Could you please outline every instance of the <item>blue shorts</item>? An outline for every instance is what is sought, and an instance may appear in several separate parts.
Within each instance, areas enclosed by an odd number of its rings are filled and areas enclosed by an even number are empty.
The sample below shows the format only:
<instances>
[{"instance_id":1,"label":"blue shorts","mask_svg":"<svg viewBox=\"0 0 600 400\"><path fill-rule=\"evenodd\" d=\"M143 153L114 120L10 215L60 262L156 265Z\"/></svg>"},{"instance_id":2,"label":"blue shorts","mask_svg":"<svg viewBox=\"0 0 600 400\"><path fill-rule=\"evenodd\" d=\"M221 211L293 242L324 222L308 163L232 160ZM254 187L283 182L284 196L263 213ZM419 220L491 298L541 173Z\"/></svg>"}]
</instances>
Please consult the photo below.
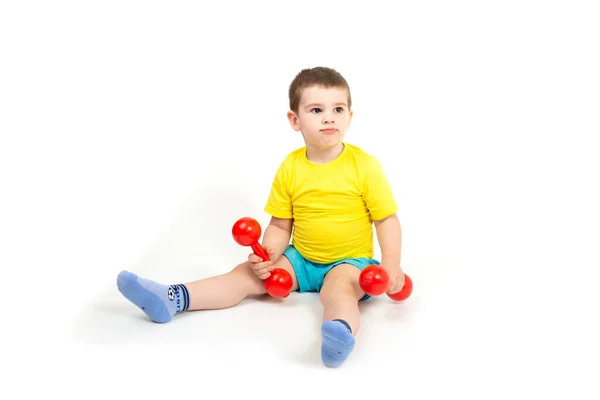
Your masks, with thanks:
<instances>
[{"instance_id":1,"label":"blue shorts","mask_svg":"<svg viewBox=\"0 0 600 400\"><path fill-rule=\"evenodd\" d=\"M283 253L290 262L295 272L299 287L297 292L320 292L325 277L328 272L336 266L342 264L350 264L355 266L361 271L366 267L373 264L379 265L380 261L370 258L348 258L339 260L329 264L322 264L310 261L305 258L297 251L293 245L289 245ZM372 296L366 295L360 301L366 300Z\"/></svg>"}]
</instances>

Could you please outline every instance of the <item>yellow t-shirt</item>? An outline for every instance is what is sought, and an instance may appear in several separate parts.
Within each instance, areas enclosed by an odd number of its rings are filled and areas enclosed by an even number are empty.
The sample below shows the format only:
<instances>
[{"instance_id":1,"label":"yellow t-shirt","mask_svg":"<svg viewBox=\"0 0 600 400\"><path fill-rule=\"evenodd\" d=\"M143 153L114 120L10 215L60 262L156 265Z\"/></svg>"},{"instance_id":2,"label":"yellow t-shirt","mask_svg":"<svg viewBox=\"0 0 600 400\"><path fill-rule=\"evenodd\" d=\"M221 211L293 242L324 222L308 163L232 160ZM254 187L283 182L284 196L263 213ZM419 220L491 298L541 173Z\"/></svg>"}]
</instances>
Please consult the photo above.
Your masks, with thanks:
<instances>
[{"instance_id":1,"label":"yellow t-shirt","mask_svg":"<svg viewBox=\"0 0 600 400\"><path fill-rule=\"evenodd\" d=\"M293 219L293 229L292 244L305 258L318 263L329 263L346 258L367 257L372 258L374 253L373 222L391 215L398 209L389 184L378 160L358 147L344 142L344 149L338 158L326 164L313 164L306 158L306 147L294 150L283 160L275 175L265 209L267 213L275 217Z\"/></svg>"}]
</instances>

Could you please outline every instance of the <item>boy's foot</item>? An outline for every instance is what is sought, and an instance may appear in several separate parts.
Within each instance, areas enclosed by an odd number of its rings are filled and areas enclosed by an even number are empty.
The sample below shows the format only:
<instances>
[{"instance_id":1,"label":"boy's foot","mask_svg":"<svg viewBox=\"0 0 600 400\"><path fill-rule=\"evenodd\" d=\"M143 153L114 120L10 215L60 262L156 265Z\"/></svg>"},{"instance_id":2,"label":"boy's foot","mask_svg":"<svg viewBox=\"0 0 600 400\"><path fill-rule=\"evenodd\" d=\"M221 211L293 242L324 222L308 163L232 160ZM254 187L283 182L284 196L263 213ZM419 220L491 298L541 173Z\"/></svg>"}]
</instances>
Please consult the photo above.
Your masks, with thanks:
<instances>
[{"instance_id":1,"label":"boy's foot","mask_svg":"<svg viewBox=\"0 0 600 400\"><path fill-rule=\"evenodd\" d=\"M324 364L328 367L339 367L348 357L354 348L355 340L347 323L337 320L330 320L324 322L321 329L322 337L322 343L321 354Z\"/></svg>"},{"instance_id":2,"label":"boy's foot","mask_svg":"<svg viewBox=\"0 0 600 400\"><path fill-rule=\"evenodd\" d=\"M187 310L189 306L189 296L187 288L183 285L165 285L149 280L141 278L131 272L123 271L118 275L117 284L119 290L125 297L148 315L154 322L163 323L170 321L173 315Z\"/></svg>"}]
</instances>

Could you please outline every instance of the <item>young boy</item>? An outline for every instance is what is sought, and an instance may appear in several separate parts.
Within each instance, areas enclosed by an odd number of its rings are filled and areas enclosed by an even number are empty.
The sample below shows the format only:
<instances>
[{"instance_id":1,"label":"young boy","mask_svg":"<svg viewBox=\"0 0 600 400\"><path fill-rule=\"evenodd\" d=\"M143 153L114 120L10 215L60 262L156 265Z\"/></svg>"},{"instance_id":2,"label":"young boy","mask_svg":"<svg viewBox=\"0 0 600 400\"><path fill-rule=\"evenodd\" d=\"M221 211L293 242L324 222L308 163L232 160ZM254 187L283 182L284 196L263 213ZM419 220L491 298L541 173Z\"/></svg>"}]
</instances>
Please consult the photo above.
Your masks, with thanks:
<instances>
[{"instance_id":1,"label":"young boy","mask_svg":"<svg viewBox=\"0 0 600 400\"><path fill-rule=\"evenodd\" d=\"M287 116L292 128L302 133L306 145L288 154L276 172L265 210L272 218L264 232L262 244L272 260L265 262L253 254L228 273L185 284L165 285L139 277L127 271L122 271L117 278L118 289L129 300L141 309L155 322L168 322L174 314L190 310L218 309L234 306L250 295L266 293L263 280L269 277L271 269L282 268L291 274L293 282L292 291L305 292L319 292L323 311L321 356L326 367L339 367L346 360L353 349L360 322L358 302L368 298L359 285L359 272L370 264L380 264L391 277L387 293L397 293L404 286L404 275L400 266L401 244L401 227L396 215L397 207L389 184L376 158L343 141L353 116L350 91L346 80L336 71L329 68L317 67L302 70L291 83L289 90L290 109ZM373 258L373 224L381 249L381 263Z\"/></svg>"}]
</instances>

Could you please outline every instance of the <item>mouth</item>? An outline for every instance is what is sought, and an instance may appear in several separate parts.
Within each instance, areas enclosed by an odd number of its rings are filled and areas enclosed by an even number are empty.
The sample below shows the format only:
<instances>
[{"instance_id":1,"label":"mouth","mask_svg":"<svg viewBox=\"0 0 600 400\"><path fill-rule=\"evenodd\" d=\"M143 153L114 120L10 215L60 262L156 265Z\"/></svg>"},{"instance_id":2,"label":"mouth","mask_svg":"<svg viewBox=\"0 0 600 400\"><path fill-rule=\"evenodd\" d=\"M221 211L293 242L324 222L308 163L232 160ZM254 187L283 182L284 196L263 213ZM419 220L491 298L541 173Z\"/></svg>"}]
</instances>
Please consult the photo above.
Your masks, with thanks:
<instances>
[{"instance_id":1,"label":"mouth","mask_svg":"<svg viewBox=\"0 0 600 400\"><path fill-rule=\"evenodd\" d=\"M331 128L329 129L324 129L320 130L321 133L328 134L332 134L337 132L337 129Z\"/></svg>"}]
</instances>

